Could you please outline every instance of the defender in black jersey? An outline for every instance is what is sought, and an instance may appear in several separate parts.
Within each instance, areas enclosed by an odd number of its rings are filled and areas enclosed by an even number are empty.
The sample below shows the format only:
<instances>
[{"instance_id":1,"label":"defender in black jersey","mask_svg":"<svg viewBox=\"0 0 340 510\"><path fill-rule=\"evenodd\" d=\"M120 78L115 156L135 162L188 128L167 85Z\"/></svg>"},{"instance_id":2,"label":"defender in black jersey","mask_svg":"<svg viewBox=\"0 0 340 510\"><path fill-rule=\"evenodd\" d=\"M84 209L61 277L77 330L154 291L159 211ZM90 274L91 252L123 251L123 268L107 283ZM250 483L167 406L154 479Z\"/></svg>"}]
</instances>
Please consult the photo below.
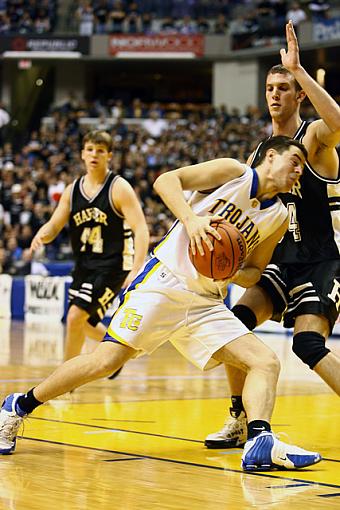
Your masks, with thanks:
<instances>
[{"instance_id":1,"label":"defender in black jersey","mask_svg":"<svg viewBox=\"0 0 340 510\"><path fill-rule=\"evenodd\" d=\"M293 350L297 356L320 376L336 393L340 396L340 359L324 345L338 316L340 308L340 184L339 162L335 146L340 142L340 107L307 73L300 64L298 43L293 26L290 21L286 27L288 51L280 50L282 65L275 66L269 70L266 83L266 100L272 120L273 135L286 135L303 142L309 154L302 177L289 193L280 195L289 212L289 226L286 234L275 250L271 264L267 267L258 283L246 291L232 310L237 317L251 330L268 319L283 320L284 327L294 327ZM232 394L231 417L221 431L208 435L205 443L208 448L228 448L243 444L246 421L242 400L242 392L245 376L240 370L226 366ZM321 119L308 124L300 119L300 105L307 95ZM247 162L253 167L262 148L260 144Z\"/></svg>"},{"instance_id":2,"label":"defender in black jersey","mask_svg":"<svg viewBox=\"0 0 340 510\"><path fill-rule=\"evenodd\" d=\"M33 239L31 247L33 251L43 244L51 242L69 221L71 242L75 263L73 281L69 290L69 308L66 321L66 334L65 359L69 359L80 353L86 335L98 341L102 340L106 330L100 322L119 291L133 280L146 258L149 242L148 228L139 202L132 188L122 177L114 175L108 168L112 153L112 140L109 134L103 131L93 131L84 136L81 156L85 165L86 173L66 188L50 220L41 228Z\"/></svg>"}]
</instances>

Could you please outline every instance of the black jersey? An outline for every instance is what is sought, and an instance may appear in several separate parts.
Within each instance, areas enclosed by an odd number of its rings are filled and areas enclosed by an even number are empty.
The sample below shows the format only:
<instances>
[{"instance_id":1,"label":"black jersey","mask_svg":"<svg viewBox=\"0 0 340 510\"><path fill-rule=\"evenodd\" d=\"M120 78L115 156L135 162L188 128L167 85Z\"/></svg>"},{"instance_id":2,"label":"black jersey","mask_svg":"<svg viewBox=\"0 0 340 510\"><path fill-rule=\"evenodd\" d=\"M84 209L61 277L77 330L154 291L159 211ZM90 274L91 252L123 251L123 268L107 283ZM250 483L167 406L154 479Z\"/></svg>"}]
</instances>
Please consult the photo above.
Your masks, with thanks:
<instances>
[{"instance_id":1,"label":"black jersey","mask_svg":"<svg viewBox=\"0 0 340 510\"><path fill-rule=\"evenodd\" d=\"M319 176L307 161L303 170L303 174L289 193L279 195L288 210L289 218L289 227L283 239L275 249L272 261L276 263L294 264L319 262L329 260L339 259L340 243L340 172L338 178L334 180ZM308 122L303 121L293 138L301 142L308 126ZM262 142L256 147L250 166L256 166Z\"/></svg>"},{"instance_id":2,"label":"black jersey","mask_svg":"<svg viewBox=\"0 0 340 510\"><path fill-rule=\"evenodd\" d=\"M100 190L90 199L86 194L83 187L84 176L74 181L71 194L70 235L73 252L77 268L83 270L98 270L127 271L132 268L133 256L133 244L132 233L123 216L115 210L112 200L112 187L116 179L121 178L109 172Z\"/></svg>"}]
</instances>

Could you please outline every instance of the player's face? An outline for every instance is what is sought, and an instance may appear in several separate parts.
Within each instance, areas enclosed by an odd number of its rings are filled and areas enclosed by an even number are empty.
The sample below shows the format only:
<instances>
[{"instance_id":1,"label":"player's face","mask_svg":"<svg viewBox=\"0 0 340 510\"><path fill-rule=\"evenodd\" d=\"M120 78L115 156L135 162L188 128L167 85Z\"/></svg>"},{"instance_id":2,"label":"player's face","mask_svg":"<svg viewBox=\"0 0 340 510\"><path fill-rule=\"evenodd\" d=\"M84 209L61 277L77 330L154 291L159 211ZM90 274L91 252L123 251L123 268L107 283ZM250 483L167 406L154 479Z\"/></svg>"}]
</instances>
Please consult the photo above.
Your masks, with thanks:
<instances>
[{"instance_id":1,"label":"player's face","mask_svg":"<svg viewBox=\"0 0 340 510\"><path fill-rule=\"evenodd\" d=\"M108 166L109 161L112 157L112 153L108 151L106 145L101 143L97 144L89 141L90 142L86 142L81 154L82 159L84 162L87 170L95 169L102 170L106 170Z\"/></svg>"},{"instance_id":2,"label":"player's face","mask_svg":"<svg viewBox=\"0 0 340 510\"><path fill-rule=\"evenodd\" d=\"M299 179L302 174L305 161L305 157L302 151L297 147L292 145L286 151L281 154L276 154L274 165L275 171L275 176L277 180L277 184L279 191L284 193L289 192Z\"/></svg>"},{"instance_id":3,"label":"player's face","mask_svg":"<svg viewBox=\"0 0 340 510\"><path fill-rule=\"evenodd\" d=\"M295 82L293 76L279 73L267 75L266 88L266 100L269 112L273 119L278 118L278 119L282 118L289 117L295 112L298 107L299 103L298 99L299 95L298 91L295 88Z\"/></svg>"}]
</instances>

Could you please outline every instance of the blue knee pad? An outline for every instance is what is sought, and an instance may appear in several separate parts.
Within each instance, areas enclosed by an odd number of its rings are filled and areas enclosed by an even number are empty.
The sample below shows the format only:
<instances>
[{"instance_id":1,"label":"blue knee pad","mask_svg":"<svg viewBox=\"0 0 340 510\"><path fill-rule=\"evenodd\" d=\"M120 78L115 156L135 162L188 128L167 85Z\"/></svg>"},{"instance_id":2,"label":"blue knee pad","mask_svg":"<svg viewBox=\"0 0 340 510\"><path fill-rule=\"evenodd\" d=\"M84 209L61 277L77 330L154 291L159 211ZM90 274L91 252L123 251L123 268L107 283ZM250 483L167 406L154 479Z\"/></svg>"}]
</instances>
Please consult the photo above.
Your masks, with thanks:
<instances>
[{"instance_id":1,"label":"blue knee pad","mask_svg":"<svg viewBox=\"0 0 340 510\"><path fill-rule=\"evenodd\" d=\"M308 332L307 331L298 333L293 337L293 344L292 348L294 353L306 364L312 369L314 368L317 363L327 355L331 351L325 347L325 338L321 334L312 331Z\"/></svg>"}]
</instances>

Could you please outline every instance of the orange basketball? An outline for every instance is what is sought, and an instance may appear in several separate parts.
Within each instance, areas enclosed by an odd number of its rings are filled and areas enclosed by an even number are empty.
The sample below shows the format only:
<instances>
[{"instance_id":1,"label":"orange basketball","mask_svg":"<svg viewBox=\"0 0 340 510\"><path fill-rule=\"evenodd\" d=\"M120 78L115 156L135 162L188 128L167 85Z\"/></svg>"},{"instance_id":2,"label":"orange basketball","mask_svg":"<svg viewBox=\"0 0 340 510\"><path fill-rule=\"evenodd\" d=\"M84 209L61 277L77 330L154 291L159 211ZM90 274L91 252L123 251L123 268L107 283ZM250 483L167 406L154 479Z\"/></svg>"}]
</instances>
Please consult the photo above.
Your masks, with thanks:
<instances>
[{"instance_id":1,"label":"orange basketball","mask_svg":"<svg viewBox=\"0 0 340 510\"><path fill-rule=\"evenodd\" d=\"M215 279L222 279L231 278L237 271L245 260L247 248L244 238L240 232L232 225L225 220L218 222L212 222L211 226L217 230L221 237L221 241L216 239L210 234L206 234L210 237L214 248L213 251L209 251L207 245L203 242L204 255L202 256L197 252L193 255L189 243L189 257L198 272L204 276Z\"/></svg>"}]
</instances>

